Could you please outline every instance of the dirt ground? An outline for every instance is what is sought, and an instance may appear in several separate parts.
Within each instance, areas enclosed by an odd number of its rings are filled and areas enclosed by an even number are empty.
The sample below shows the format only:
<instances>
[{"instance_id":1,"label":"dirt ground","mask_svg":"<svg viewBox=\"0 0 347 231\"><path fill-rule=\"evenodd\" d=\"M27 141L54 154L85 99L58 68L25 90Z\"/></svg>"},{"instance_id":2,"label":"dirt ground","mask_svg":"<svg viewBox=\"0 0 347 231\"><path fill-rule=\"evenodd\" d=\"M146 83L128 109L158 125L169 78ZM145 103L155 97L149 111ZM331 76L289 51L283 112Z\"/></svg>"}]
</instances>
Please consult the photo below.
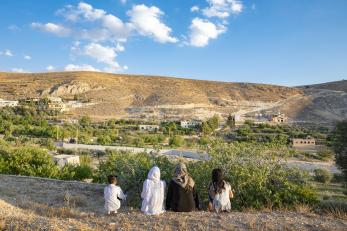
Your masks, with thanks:
<instances>
[{"instance_id":1,"label":"dirt ground","mask_svg":"<svg viewBox=\"0 0 347 231\"><path fill-rule=\"evenodd\" d=\"M108 216L104 214L103 203L103 189L104 185L83 183L17 176L0 175L0 230L159 230L163 231L168 230L301 230L347 230L347 221L324 215L315 214L305 210L299 211L261 211L235 212L219 214L202 211L189 213L179 213L167 212L158 216L148 216L141 213L138 208L123 206L116 215Z\"/></svg>"}]
</instances>

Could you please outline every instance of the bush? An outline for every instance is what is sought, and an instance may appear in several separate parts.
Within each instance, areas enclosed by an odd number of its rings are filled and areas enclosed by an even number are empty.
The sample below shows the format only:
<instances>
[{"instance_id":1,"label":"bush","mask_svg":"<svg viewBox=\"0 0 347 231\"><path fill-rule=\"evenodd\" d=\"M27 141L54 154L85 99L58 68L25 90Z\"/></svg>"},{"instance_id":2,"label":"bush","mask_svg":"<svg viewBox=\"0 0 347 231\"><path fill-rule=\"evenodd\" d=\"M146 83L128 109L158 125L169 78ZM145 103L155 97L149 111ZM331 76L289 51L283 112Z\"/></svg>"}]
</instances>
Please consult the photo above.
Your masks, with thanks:
<instances>
[{"instance_id":1,"label":"bush","mask_svg":"<svg viewBox=\"0 0 347 231\"><path fill-rule=\"evenodd\" d=\"M179 136L177 135L175 136L171 138L170 137L169 144L170 146L175 147L179 147L183 145L184 144L184 140L182 136Z\"/></svg>"},{"instance_id":2,"label":"bush","mask_svg":"<svg viewBox=\"0 0 347 231\"><path fill-rule=\"evenodd\" d=\"M314 172L315 176L314 174L314 179L319 182L326 184L330 183L333 177L333 174L327 170L325 169L315 169Z\"/></svg>"},{"instance_id":3,"label":"bush","mask_svg":"<svg viewBox=\"0 0 347 231\"><path fill-rule=\"evenodd\" d=\"M188 170L195 181L199 195L203 204L207 206L207 187L210 181L212 169L219 167L223 169L227 180L231 183L235 193L235 197L232 201L233 207L239 209L247 207L259 208L266 207L290 207L301 203L314 204L317 200L317 196L311 187L306 184L309 178L308 175L297 169L290 169L274 158L274 150L265 145L240 143L227 144L214 141L209 145L210 149L209 152L211 159L207 161L194 161L187 163ZM122 188L128 192L128 203L131 205L139 205L142 186L149 170L153 165L157 165L161 169L162 175L162 179L169 181L172 177L175 163L171 162L165 157L152 157L145 153L139 154L135 154L124 152L108 151L106 160L100 164L98 172L94 181L105 182L108 174L115 174L119 176L119 182Z\"/></svg>"}]
</instances>

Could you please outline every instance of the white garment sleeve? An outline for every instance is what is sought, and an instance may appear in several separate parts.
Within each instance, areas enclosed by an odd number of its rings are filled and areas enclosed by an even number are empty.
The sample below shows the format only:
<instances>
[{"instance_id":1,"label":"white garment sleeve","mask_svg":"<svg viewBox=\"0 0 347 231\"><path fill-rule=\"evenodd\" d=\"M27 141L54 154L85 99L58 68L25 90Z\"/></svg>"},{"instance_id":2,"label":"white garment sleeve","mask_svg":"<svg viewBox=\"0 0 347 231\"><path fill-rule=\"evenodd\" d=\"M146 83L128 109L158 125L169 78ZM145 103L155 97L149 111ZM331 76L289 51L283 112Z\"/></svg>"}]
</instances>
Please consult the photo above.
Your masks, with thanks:
<instances>
[{"instance_id":1,"label":"white garment sleeve","mask_svg":"<svg viewBox=\"0 0 347 231\"><path fill-rule=\"evenodd\" d=\"M125 200L126 199L126 195L125 195L120 187L119 186L119 191L117 197L121 199L121 200Z\"/></svg>"},{"instance_id":2,"label":"white garment sleeve","mask_svg":"<svg viewBox=\"0 0 347 231\"><path fill-rule=\"evenodd\" d=\"M141 194L141 198L146 201L150 200L149 199L150 193L149 181L147 180L145 180L143 184L143 189Z\"/></svg>"}]
</instances>

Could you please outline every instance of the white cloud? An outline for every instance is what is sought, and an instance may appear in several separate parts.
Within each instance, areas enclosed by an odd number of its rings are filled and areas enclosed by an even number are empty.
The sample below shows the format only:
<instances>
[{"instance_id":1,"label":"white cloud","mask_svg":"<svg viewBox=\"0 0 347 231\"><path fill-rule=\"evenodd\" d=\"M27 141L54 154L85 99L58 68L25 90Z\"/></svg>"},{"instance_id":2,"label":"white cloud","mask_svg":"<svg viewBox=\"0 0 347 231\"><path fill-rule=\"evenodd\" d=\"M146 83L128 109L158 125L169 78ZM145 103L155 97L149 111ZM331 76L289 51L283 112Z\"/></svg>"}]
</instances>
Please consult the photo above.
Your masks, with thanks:
<instances>
[{"instance_id":1,"label":"white cloud","mask_svg":"<svg viewBox=\"0 0 347 231\"><path fill-rule=\"evenodd\" d=\"M46 68L46 70L50 72L55 70L55 67L51 65L48 65Z\"/></svg>"},{"instance_id":2,"label":"white cloud","mask_svg":"<svg viewBox=\"0 0 347 231\"><path fill-rule=\"evenodd\" d=\"M31 22L31 27L35 29L39 29L39 30L55 34L55 35L65 37L63 36L68 36L70 33L70 29L64 27L64 26L52 23L47 23L45 24L34 22L32 24Z\"/></svg>"},{"instance_id":3,"label":"white cloud","mask_svg":"<svg viewBox=\"0 0 347 231\"><path fill-rule=\"evenodd\" d=\"M130 22L135 28L139 34L152 38L157 41L161 43L174 43L179 42L177 38L171 36L172 29L164 24L161 20L161 18L164 14L160 9L154 6L148 7L142 4L143 5L135 5L131 10L126 13L130 18Z\"/></svg>"},{"instance_id":4,"label":"white cloud","mask_svg":"<svg viewBox=\"0 0 347 231\"><path fill-rule=\"evenodd\" d=\"M11 57L14 56L11 50L7 49L5 50L1 52L0 51L0 55Z\"/></svg>"},{"instance_id":5,"label":"white cloud","mask_svg":"<svg viewBox=\"0 0 347 231\"><path fill-rule=\"evenodd\" d=\"M201 9L197 6L192 6L194 7L191 7L190 11L193 12L197 12Z\"/></svg>"},{"instance_id":6,"label":"white cloud","mask_svg":"<svg viewBox=\"0 0 347 231\"><path fill-rule=\"evenodd\" d=\"M243 10L243 5L242 1L238 0L207 0L207 1L209 5L208 7L202 10L203 14L207 17L211 17L226 18L230 16L230 14L238 14L242 12Z\"/></svg>"},{"instance_id":7,"label":"white cloud","mask_svg":"<svg viewBox=\"0 0 347 231\"><path fill-rule=\"evenodd\" d=\"M83 16L88 20L93 21L101 18L105 16L106 12L103 10L99 9L95 9L89 4L82 2L81 1L78 5L78 8Z\"/></svg>"},{"instance_id":8,"label":"white cloud","mask_svg":"<svg viewBox=\"0 0 347 231\"><path fill-rule=\"evenodd\" d=\"M203 47L207 45L211 39L216 39L218 36L226 31L226 28L222 25L218 25L218 26L211 22L210 21L198 18L194 18L196 19L193 19L191 24L189 28L190 29L189 40L189 44L192 46L199 47Z\"/></svg>"},{"instance_id":9,"label":"white cloud","mask_svg":"<svg viewBox=\"0 0 347 231\"><path fill-rule=\"evenodd\" d=\"M87 64L77 65L73 64L69 64L65 66L64 71L91 71L100 72L100 70L93 67L93 66Z\"/></svg>"},{"instance_id":10,"label":"white cloud","mask_svg":"<svg viewBox=\"0 0 347 231\"><path fill-rule=\"evenodd\" d=\"M127 2L127 0L121 0L119 1L123 4L126 4Z\"/></svg>"},{"instance_id":11,"label":"white cloud","mask_svg":"<svg viewBox=\"0 0 347 231\"><path fill-rule=\"evenodd\" d=\"M24 55L24 59L27 60L31 60L32 59L31 56L27 55Z\"/></svg>"},{"instance_id":12,"label":"white cloud","mask_svg":"<svg viewBox=\"0 0 347 231\"><path fill-rule=\"evenodd\" d=\"M13 68L12 67L11 72L20 73L30 73L30 71L22 69L23 68Z\"/></svg>"},{"instance_id":13,"label":"white cloud","mask_svg":"<svg viewBox=\"0 0 347 231\"><path fill-rule=\"evenodd\" d=\"M21 30L20 27L16 26L18 25L13 24L9 26L8 25L8 29L12 31L20 31Z\"/></svg>"},{"instance_id":14,"label":"white cloud","mask_svg":"<svg viewBox=\"0 0 347 231\"><path fill-rule=\"evenodd\" d=\"M115 72L124 70L124 67L120 66L116 60L117 53L117 47L116 48L107 46L103 46L97 43L90 43L84 47L84 55L94 58L98 62L106 64L108 67L104 69L110 72ZM122 49L122 47L118 47L120 49Z\"/></svg>"}]
</instances>

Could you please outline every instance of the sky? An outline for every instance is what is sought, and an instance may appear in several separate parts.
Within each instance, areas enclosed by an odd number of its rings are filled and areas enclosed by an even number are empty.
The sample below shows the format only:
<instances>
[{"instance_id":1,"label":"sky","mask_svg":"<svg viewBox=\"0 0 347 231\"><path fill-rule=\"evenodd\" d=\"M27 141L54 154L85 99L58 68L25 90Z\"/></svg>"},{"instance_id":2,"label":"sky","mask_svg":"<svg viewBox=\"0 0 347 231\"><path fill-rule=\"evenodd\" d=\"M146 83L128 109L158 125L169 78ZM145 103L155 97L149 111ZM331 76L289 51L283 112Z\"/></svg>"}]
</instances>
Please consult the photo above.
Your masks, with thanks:
<instances>
[{"instance_id":1,"label":"sky","mask_svg":"<svg viewBox=\"0 0 347 231\"><path fill-rule=\"evenodd\" d=\"M117 73L155 75L232 82L250 82L294 86L347 79L347 0L155 0L87 0L83 1L61 0L1 0L0 7L0 72L42 72L87 70Z\"/></svg>"}]
</instances>

